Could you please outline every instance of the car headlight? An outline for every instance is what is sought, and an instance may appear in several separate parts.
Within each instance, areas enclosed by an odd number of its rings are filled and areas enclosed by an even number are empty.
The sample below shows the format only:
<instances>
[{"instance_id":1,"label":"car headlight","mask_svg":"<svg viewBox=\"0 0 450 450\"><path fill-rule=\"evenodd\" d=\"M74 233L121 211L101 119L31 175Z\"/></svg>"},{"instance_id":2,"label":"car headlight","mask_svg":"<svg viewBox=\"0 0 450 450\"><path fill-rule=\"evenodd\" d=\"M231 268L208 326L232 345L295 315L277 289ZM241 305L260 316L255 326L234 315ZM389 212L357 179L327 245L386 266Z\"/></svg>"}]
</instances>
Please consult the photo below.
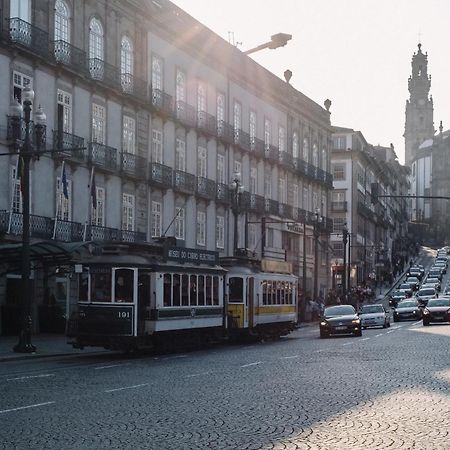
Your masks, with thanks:
<instances>
[{"instance_id":1,"label":"car headlight","mask_svg":"<svg viewBox=\"0 0 450 450\"><path fill-rule=\"evenodd\" d=\"M361 321L359 320L361 319L354 319L353 321L352 319L352 324L358 325L358 323L359 325Z\"/></svg>"},{"instance_id":2,"label":"car headlight","mask_svg":"<svg viewBox=\"0 0 450 450\"><path fill-rule=\"evenodd\" d=\"M429 310L425 309L424 308L423 315L427 315L430 314Z\"/></svg>"},{"instance_id":3,"label":"car headlight","mask_svg":"<svg viewBox=\"0 0 450 450\"><path fill-rule=\"evenodd\" d=\"M320 324L320 326L328 326L328 322L324 321L321 321Z\"/></svg>"}]
</instances>

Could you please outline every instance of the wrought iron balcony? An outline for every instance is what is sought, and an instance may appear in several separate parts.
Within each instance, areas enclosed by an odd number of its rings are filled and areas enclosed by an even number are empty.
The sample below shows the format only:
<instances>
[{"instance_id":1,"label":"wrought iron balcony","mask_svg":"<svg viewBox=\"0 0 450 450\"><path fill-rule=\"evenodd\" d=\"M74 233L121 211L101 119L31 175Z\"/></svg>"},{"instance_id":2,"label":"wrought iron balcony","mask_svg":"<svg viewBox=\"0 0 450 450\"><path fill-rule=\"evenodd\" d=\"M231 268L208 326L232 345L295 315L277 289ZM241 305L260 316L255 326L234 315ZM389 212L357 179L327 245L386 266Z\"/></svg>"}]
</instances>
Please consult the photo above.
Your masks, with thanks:
<instances>
[{"instance_id":1,"label":"wrought iron balcony","mask_svg":"<svg viewBox=\"0 0 450 450\"><path fill-rule=\"evenodd\" d=\"M51 239L53 234L53 229L54 219L52 218L30 214L30 236L35 238L46 239ZM1 220L2 231L9 234L21 236L23 227L23 214L18 212L3 211L2 217L7 220Z\"/></svg>"},{"instance_id":2,"label":"wrought iron balcony","mask_svg":"<svg viewBox=\"0 0 450 450\"><path fill-rule=\"evenodd\" d=\"M166 117L172 116L173 112L173 100L172 96L158 89L152 89L152 104L155 111L160 113Z\"/></svg>"},{"instance_id":3,"label":"wrought iron balcony","mask_svg":"<svg viewBox=\"0 0 450 450\"><path fill-rule=\"evenodd\" d=\"M222 120L218 120L217 123L217 135L220 140L226 144L231 145L234 143L234 130L232 126L226 122Z\"/></svg>"},{"instance_id":4,"label":"wrought iron balcony","mask_svg":"<svg viewBox=\"0 0 450 450\"><path fill-rule=\"evenodd\" d=\"M307 223L308 216L308 212L305 210L301 208L298 208L297 211L297 216L296 220L301 223Z\"/></svg>"},{"instance_id":5,"label":"wrought iron balcony","mask_svg":"<svg viewBox=\"0 0 450 450\"><path fill-rule=\"evenodd\" d=\"M87 153L84 142L84 138L68 133L57 130L53 130L53 145L57 152L53 153L53 158L69 158L78 161L82 162L87 160Z\"/></svg>"},{"instance_id":6,"label":"wrought iron balcony","mask_svg":"<svg viewBox=\"0 0 450 450\"><path fill-rule=\"evenodd\" d=\"M40 56L47 59L49 58L49 36L47 32L25 21L18 18L7 19L9 26L9 39L11 43L23 46Z\"/></svg>"},{"instance_id":7,"label":"wrought iron balcony","mask_svg":"<svg viewBox=\"0 0 450 450\"><path fill-rule=\"evenodd\" d=\"M216 183L212 180L202 177L198 176L197 179L197 187L196 191L197 195L203 198L210 200L214 200L216 196Z\"/></svg>"},{"instance_id":8,"label":"wrought iron balcony","mask_svg":"<svg viewBox=\"0 0 450 450\"><path fill-rule=\"evenodd\" d=\"M363 201L358 201L357 206L357 213L365 217L370 220L374 219L373 218L373 213L370 208L366 205L365 205Z\"/></svg>"},{"instance_id":9,"label":"wrought iron balcony","mask_svg":"<svg viewBox=\"0 0 450 450\"><path fill-rule=\"evenodd\" d=\"M86 240L101 241L109 241L132 242L143 242L147 239L145 233L141 232L117 229L93 225L89 225L87 228Z\"/></svg>"},{"instance_id":10,"label":"wrought iron balcony","mask_svg":"<svg viewBox=\"0 0 450 450\"><path fill-rule=\"evenodd\" d=\"M226 184L222 183L216 183L216 201L225 204L229 204L230 202L230 197L229 188Z\"/></svg>"},{"instance_id":11,"label":"wrought iron balcony","mask_svg":"<svg viewBox=\"0 0 450 450\"><path fill-rule=\"evenodd\" d=\"M25 141L26 131L26 124L24 118L20 117L12 116L7 116L7 140L19 144L23 143ZM46 125L41 126L39 133L37 128L31 120L29 126L31 144L37 149L44 145L46 140Z\"/></svg>"},{"instance_id":12,"label":"wrought iron balcony","mask_svg":"<svg viewBox=\"0 0 450 450\"><path fill-rule=\"evenodd\" d=\"M89 71L91 79L98 81L101 81L108 86L114 89L121 89L121 85L120 72L118 68L109 64L101 59L95 58L90 58L88 61Z\"/></svg>"},{"instance_id":13,"label":"wrought iron balcony","mask_svg":"<svg viewBox=\"0 0 450 450\"><path fill-rule=\"evenodd\" d=\"M136 179L146 179L146 166L147 166L145 158L131 153L122 152L121 157L121 170L123 174L127 175Z\"/></svg>"},{"instance_id":14,"label":"wrought iron balcony","mask_svg":"<svg viewBox=\"0 0 450 450\"><path fill-rule=\"evenodd\" d=\"M267 214L276 215L278 216L279 214L279 209L278 202L274 200L266 198L265 199L265 211Z\"/></svg>"},{"instance_id":15,"label":"wrought iron balcony","mask_svg":"<svg viewBox=\"0 0 450 450\"><path fill-rule=\"evenodd\" d=\"M115 171L117 170L117 149L106 145L95 142L89 142L88 146L89 154L89 161L98 166L108 170Z\"/></svg>"},{"instance_id":16,"label":"wrought iron balcony","mask_svg":"<svg viewBox=\"0 0 450 450\"><path fill-rule=\"evenodd\" d=\"M261 196L254 193L244 192L242 195L242 202L241 206L246 209L250 212L258 213L262 214L265 209L265 199Z\"/></svg>"},{"instance_id":17,"label":"wrought iron balcony","mask_svg":"<svg viewBox=\"0 0 450 450\"><path fill-rule=\"evenodd\" d=\"M84 76L88 74L87 60L85 51L82 50L66 42L61 40L57 40L52 42L54 56L57 63L59 63L69 67L73 70L83 75Z\"/></svg>"},{"instance_id":18,"label":"wrought iron balcony","mask_svg":"<svg viewBox=\"0 0 450 450\"><path fill-rule=\"evenodd\" d=\"M332 202L331 203L331 211L334 212L346 212L347 210L347 201L334 201Z\"/></svg>"},{"instance_id":19,"label":"wrought iron balcony","mask_svg":"<svg viewBox=\"0 0 450 450\"><path fill-rule=\"evenodd\" d=\"M250 135L247 133L241 130L235 130L235 144L239 146L244 151L248 152L251 150L250 141Z\"/></svg>"},{"instance_id":20,"label":"wrought iron balcony","mask_svg":"<svg viewBox=\"0 0 450 450\"><path fill-rule=\"evenodd\" d=\"M301 176L307 176L307 164L303 159L299 158L295 158L294 161L294 165L296 169L298 174Z\"/></svg>"},{"instance_id":21,"label":"wrought iron balcony","mask_svg":"<svg viewBox=\"0 0 450 450\"><path fill-rule=\"evenodd\" d=\"M216 118L210 114L204 111L197 111L197 126L199 130L209 136L216 136L217 131L216 122Z\"/></svg>"},{"instance_id":22,"label":"wrought iron balcony","mask_svg":"<svg viewBox=\"0 0 450 450\"><path fill-rule=\"evenodd\" d=\"M123 93L131 96L140 101L145 102L148 100L148 90L146 81L143 80L131 74L127 73L123 73L120 75L121 87Z\"/></svg>"},{"instance_id":23,"label":"wrought iron balcony","mask_svg":"<svg viewBox=\"0 0 450 450\"><path fill-rule=\"evenodd\" d=\"M175 107L175 119L179 121L182 124L186 126L191 128L195 128L197 121L197 114L195 108L183 101L177 101Z\"/></svg>"},{"instance_id":24,"label":"wrought iron balcony","mask_svg":"<svg viewBox=\"0 0 450 450\"><path fill-rule=\"evenodd\" d=\"M280 161L283 166L288 169L294 169L294 163L293 158L291 154L285 151L281 152L279 154Z\"/></svg>"},{"instance_id":25,"label":"wrought iron balcony","mask_svg":"<svg viewBox=\"0 0 450 450\"><path fill-rule=\"evenodd\" d=\"M153 186L161 188L166 189L172 188L173 184L173 172L171 167L158 163L149 163L149 184L153 185Z\"/></svg>"},{"instance_id":26,"label":"wrought iron balcony","mask_svg":"<svg viewBox=\"0 0 450 450\"><path fill-rule=\"evenodd\" d=\"M56 220L55 236L55 240L59 241L68 242L79 242L83 240L84 230L84 225L80 223L62 220Z\"/></svg>"},{"instance_id":27,"label":"wrought iron balcony","mask_svg":"<svg viewBox=\"0 0 450 450\"><path fill-rule=\"evenodd\" d=\"M272 145L266 145L265 150L265 154L267 159L272 162L278 162L279 160L279 153L278 148Z\"/></svg>"},{"instance_id":28,"label":"wrought iron balcony","mask_svg":"<svg viewBox=\"0 0 450 450\"><path fill-rule=\"evenodd\" d=\"M265 146L264 141L255 137L256 138L250 139L250 151L258 158L264 158L265 154Z\"/></svg>"},{"instance_id":29,"label":"wrought iron balcony","mask_svg":"<svg viewBox=\"0 0 450 450\"><path fill-rule=\"evenodd\" d=\"M179 170L174 170L174 181L173 185L175 190L182 193L189 194L194 194L196 187L196 179L195 175Z\"/></svg>"},{"instance_id":30,"label":"wrought iron balcony","mask_svg":"<svg viewBox=\"0 0 450 450\"><path fill-rule=\"evenodd\" d=\"M293 219L293 208L291 205L284 203L279 203L279 216L286 219Z\"/></svg>"}]
</instances>

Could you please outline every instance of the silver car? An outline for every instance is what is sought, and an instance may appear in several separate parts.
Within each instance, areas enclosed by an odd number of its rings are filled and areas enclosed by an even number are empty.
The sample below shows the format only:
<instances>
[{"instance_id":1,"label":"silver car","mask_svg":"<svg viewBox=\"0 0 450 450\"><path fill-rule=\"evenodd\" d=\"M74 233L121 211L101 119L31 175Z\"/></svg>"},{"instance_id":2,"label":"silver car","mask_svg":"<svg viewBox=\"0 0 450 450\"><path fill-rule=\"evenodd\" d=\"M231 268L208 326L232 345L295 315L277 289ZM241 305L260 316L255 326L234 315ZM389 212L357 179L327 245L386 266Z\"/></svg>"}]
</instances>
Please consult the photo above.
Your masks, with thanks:
<instances>
[{"instance_id":1,"label":"silver car","mask_svg":"<svg viewBox=\"0 0 450 450\"><path fill-rule=\"evenodd\" d=\"M379 326L385 328L390 326L390 317L388 312L384 308L382 304L375 304L371 305L362 305L359 316L361 320L361 324L363 328Z\"/></svg>"}]
</instances>

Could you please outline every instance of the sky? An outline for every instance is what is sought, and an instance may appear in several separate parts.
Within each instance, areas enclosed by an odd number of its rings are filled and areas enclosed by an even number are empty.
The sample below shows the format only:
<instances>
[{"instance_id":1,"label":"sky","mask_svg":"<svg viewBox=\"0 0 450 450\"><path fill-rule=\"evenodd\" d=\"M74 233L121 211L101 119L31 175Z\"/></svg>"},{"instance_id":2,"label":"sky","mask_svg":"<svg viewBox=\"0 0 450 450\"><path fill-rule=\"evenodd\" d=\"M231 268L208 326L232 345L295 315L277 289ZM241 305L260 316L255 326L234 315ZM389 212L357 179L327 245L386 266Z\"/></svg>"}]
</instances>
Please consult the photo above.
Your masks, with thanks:
<instances>
[{"instance_id":1,"label":"sky","mask_svg":"<svg viewBox=\"0 0 450 450\"><path fill-rule=\"evenodd\" d=\"M428 52L428 72L431 76L431 93L434 103L434 126L437 130L442 119L444 130L450 129L450 0L224 0L171 0L178 6L226 40L233 42L243 51L270 40L270 36L277 33L292 34L292 40L284 47L273 50L265 49L251 55L253 59L282 79L285 70L290 69L293 73L290 84L320 105L328 98L333 102L330 109L332 125L352 128L361 132L370 144L388 146L393 143L400 162L404 162L404 146L405 105L409 95L407 82L411 72L411 59L420 40L423 53Z\"/></svg>"}]
</instances>

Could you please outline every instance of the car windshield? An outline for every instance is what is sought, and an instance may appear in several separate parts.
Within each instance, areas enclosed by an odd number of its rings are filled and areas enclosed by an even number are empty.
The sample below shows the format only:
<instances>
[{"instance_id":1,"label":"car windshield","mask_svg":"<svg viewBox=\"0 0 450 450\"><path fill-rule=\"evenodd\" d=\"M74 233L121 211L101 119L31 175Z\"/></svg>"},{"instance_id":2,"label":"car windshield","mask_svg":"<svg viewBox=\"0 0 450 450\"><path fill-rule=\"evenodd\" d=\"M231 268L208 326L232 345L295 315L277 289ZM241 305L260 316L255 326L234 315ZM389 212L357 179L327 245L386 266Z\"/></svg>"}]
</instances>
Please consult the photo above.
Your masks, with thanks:
<instances>
[{"instance_id":1,"label":"car windshield","mask_svg":"<svg viewBox=\"0 0 450 450\"><path fill-rule=\"evenodd\" d=\"M430 289L426 288L428 289L420 289L418 293L419 296L434 295L435 295L435 291L434 289Z\"/></svg>"},{"instance_id":2,"label":"car windshield","mask_svg":"<svg viewBox=\"0 0 450 450\"><path fill-rule=\"evenodd\" d=\"M382 305L366 305L361 308L361 314L370 314L375 313L384 312L384 309Z\"/></svg>"},{"instance_id":3,"label":"car windshield","mask_svg":"<svg viewBox=\"0 0 450 450\"><path fill-rule=\"evenodd\" d=\"M433 299L429 300L427 307L450 306L450 299L445 299L439 298L437 299Z\"/></svg>"},{"instance_id":4,"label":"car windshield","mask_svg":"<svg viewBox=\"0 0 450 450\"><path fill-rule=\"evenodd\" d=\"M416 305L417 304L413 301L407 301L399 303L397 307L398 309L403 308L415 307Z\"/></svg>"},{"instance_id":5,"label":"car windshield","mask_svg":"<svg viewBox=\"0 0 450 450\"><path fill-rule=\"evenodd\" d=\"M410 289L410 285L408 284L404 284L406 283L400 285L400 289Z\"/></svg>"},{"instance_id":6,"label":"car windshield","mask_svg":"<svg viewBox=\"0 0 450 450\"><path fill-rule=\"evenodd\" d=\"M415 283L419 281L416 277L410 277L406 280L410 283L413 282Z\"/></svg>"},{"instance_id":7,"label":"car windshield","mask_svg":"<svg viewBox=\"0 0 450 450\"><path fill-rule=\"evenodd\" d=\"M355 311L352 305L340 305L338 306L327 307L324 312L324 316L327 317L331 317L343 315L351 315L355 314Z\"/></svg>"}]
</instances>

